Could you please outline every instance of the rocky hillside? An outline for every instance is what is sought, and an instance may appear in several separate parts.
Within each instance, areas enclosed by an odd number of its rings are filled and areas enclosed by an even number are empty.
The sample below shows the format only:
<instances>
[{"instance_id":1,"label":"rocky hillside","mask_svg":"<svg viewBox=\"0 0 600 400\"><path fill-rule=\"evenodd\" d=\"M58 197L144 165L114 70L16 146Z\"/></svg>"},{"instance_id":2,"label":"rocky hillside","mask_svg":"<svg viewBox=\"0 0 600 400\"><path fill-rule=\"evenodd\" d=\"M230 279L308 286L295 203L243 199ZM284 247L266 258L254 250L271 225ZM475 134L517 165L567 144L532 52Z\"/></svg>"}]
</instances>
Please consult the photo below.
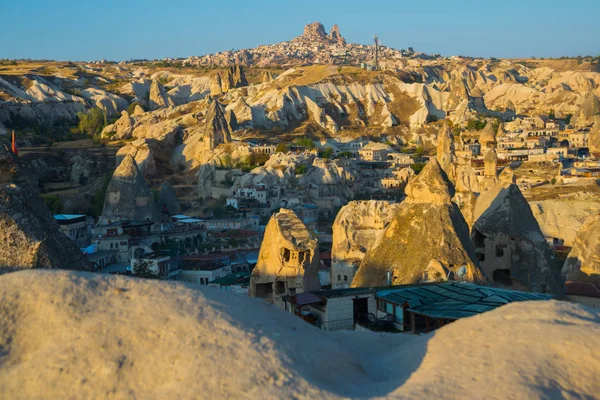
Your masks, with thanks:
<instances>
[{"instance_id":1,"label":"rocky hillside","mask_svg":"<svg viewBox=\"0 0 600 400\"><path fill-rule=\"evenodd\" d=\"M4 146L0 145L0 273L23 269L36 268L56 268L89 269L89 263L86 258L69 238L62 233L51 212L40 197L36 187L32 183L31 174L19 164L14 156Z\"/></svg>"},{"instance_id":2,"label":"rocky hillside","mask_svg":"<svg viewBox=\"0 0 600 400\"><path fill-rule=\"evenodd\" d=\"M453 322L431 334L419 336L362 332L323 332L290 314L261 301L210 288L195 289L178 283L82 273L50 271L27 271L0 276L0 397L12 399L101 398L187 399L244 398L311 398L328 399L423 398L430 397L450 399L479 398L495 399L518 398L595 398L600 389L600 363L596 356L600 341L600 315L597 310L558 301L513 303L487 313Z\"/></svg>"}]
</instances>

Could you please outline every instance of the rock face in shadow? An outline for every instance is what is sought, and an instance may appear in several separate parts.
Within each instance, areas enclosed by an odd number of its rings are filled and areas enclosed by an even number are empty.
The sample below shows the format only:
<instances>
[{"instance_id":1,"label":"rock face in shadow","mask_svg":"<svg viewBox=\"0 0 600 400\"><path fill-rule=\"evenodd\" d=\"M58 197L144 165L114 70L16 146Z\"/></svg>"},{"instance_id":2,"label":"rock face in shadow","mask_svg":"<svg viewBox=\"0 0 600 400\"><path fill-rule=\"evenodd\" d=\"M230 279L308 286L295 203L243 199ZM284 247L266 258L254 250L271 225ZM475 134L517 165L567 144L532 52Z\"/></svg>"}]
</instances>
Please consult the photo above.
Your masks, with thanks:
<instances>
[{"instance_id":1,"label":"rock face in shadow","mask_svg":"<svg viewBox=\"0 0 600 400\"><path fill-rule=\"evenodd\" d=\"M320 286L318 277L319 259L318 241L311 236L303 223L292 210L282 209L277 213L273 214L266 227L263 241L261 246L257 264L252 273L249 290L249 296L263 298L283 308L282 296L298 294L305 291L318 290Z\"/></svg>"},{"instance_id":2,"label":"rock face in shadow","mask_svg":"<svg viewBox=\"0 0 600 400\"><path fill-rule=\"evenodd\" d=\"M574 244L570 253L563 266L562 273L566 281L571 281L588 282L600 284L600 214L588 217L578 232Z\"/></svg>"},{"instance_id":3,"label":"rock face in shadow","mask_svg":"<svg viewBox=\"0 0 600 400\"><path fill-rule=\"evenodd\" d=\"M132 221L156 221L158 216L152 194L145 181L143 175L140 171L133 157L129 154L127 154L114 173L106 192L104 206L100 220L101 224L125 220Z\"/></svg>"},{"instance_id":4,"label":"rock face in shadow","mask_svg":"<svg viewBox=\"0 0 600 400\"><path fill-rule=\"evenodd\" d=\"M361 287L382 286L388 284L409 284L434 280L459 279L483 284L486 280L480 269L475 253L475 249L469 235L469 228L457 206L451 202L454 190L446 175L434 157L418 175L411 179L406 189L407 199L399 205L398 210L389 225L373 246L368 250L352 283L351 287ZM430 277L426 272L432 260L441 265L446 275ZM386 279L389 271L391 282Z\"/></svg>"},{"instance_id":5,"label":"rock face in shadow","mask_svg":"<svg viewBox=\"0 0 600 400\"><path fill-rule=\"evenodd\" d=\"M180 204L173 188L168 182L164 182L159 193L157 203L157 207L163 219L168 219L168 217L179 214L181 210Z\"/></svg>"},{"instance_id":6,"label":"rock face in shadow","mask_svg":"<svg viewBox=\"0 0 600 400\"><path fill-rule=\"evenodd\" d=\"M564 294L564 286L558 270L553 266L549 247L533 214L529 205L517 186L509 182L501 182L479 195L474 212L474 221L471 233L482 268L488 277L496 285L503 285L513 289L550 293L561 298Z\"/></svg>"},{"instance_id":7,"label":"rock face in shadow","mask_svg":"<svg viewBox=\"0 0 600 400\"><path fill-rule=\"evenodd\" d=\"M332 259L331 274L332 288L341 288L348 287L351 282L367 251L391 221L399 205L390 203L386 201L351 201L340 209L333 224L332 246L331 255Z\"/></svg>"},{"instance_id":8,"label":"rock face in shadow","mask_svg":"<svg viewBox=\"0 0 600 400\"><path fill-rule=\"evenodd\" d=\"M23 269L36 268L90 269L88 260L71 240L63 234L49 209L40 197L37 189L26 180L27 171L22 170L17 160L8 149L0 145L0 273Z\"/></svg>"}]
</instances>

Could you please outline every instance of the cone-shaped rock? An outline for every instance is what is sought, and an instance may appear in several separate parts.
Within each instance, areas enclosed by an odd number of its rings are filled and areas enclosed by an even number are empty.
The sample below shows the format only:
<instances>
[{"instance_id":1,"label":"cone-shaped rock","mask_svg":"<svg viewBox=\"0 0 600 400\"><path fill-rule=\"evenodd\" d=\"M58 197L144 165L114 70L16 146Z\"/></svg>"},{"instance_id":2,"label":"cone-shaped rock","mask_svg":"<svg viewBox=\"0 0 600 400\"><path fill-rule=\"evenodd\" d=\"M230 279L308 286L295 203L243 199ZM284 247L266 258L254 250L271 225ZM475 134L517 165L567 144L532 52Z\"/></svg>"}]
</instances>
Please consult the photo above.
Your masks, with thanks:
<instances>
[{"instance_id":1,"label":"cone-shaped rock","mask_svg":"<svg viewBox=\"0 0 600 400\"><path fill-rule=\"evenodd\" d=\"M297 294L305 291L318 290L320 286L318 277L319 259L318 243L316 239L312 238L303 223L292 210L282 209L277 213L273 214L266 227L264 236L256 266L252 273L249 290L250 296L263 298L279 306L283 305L282 296Z\"/></svg>"},{"instance_id":2,"label":"cone-shaped rock","mask_svg":"<svg viewBox=\"0 0 600 400\"><path fill-rule=\"evenodd\" d=\"M100 220L101 224L124 220L133 221L156 221L158 216L152 194L145 181L143 175L140 171L133 157L129 154L127 154L114 173L112 178L107 188L103 210Z\"/></svg>"},{"instance_id":3,"label":"cone-shaped rock","mask_svg":"<svg viewBox=\"0 0 600 400\"><path fill-rule=\"evenodd\" d=\"M352 283L351 287L364 287L387 285L387 273L391 273L391 284L408 284L431 280L426 271L432 260L444 266L446 272L446 276L435 276L436 280L451 279L460 275L460 279L475 282L485 282L485 278L479 268L473 244L469 236L469 228L457 206L451 202L453 188L436 159L432 159L419 175L411 179L407 187L407 199L399 205L398 210L388 227L367 252Z\"/></svg>"},{"instance_id":4,"label":"cone-shaped rock","mask_svg":"<svg viewBox=\"0 0 600 400\"><path fill-rule=\"evenodd\" d=\"M20 168L19 164L10 151L0 144L0 273L32 268L90 269L88 261L76 245L68 237L63 234L49 209L39 196L37 189L23 179L26 172Z\"/></svg>"},{"instance_id":5,"label":"cone-shaped rock","mask_svg":"<svg viewBox=\"0 0 600 400\"><path fill-rule=\"evenodd\" d=\"M204 131L204 137L210 149L213 149L222 143L227 143L231 141L229 126L224 114L221 104L216 100L210 103L206 119L206 123Z\"/></svg>"},{"instance_id":6,"label":"cone-shaped rock","mask_svg":"<svg viewBox=\"0 0 600 400\"><path fill-rule=\"evenodd\" d=\"M432 159L423 169L418 175L410 180L405 189L407 197L406 201L420 203L441 204L445 204L449 203L454 195L454 188L448 179L446 174L441 167L437 159Z\"/></svg>"},{"instance_id":7,"label":"cone-shaped rock","mask_svg":"<svg viewBox=\"0 0 600 400\"><path fill-rule=\"evenodd\" d=\"M437 152L436 157L440 165L450 179L454 179L453 165L456 161L455 154L454 138L449 126L446 122L439 131L438 136Z\"/></svg>"},{"instance_id":8,"label":"cone-shaped rock","mask_svg":"<svg viewBox=\"0 0 600 400\"><path fill-rule=\"evenodd\" d=\"M562 297L564 288L558 269L553 266L548 245L526 199L523 196L517 185L505 182L501 182L479 195L474 213L474 221L471 234L476 247L481 266L487 277L496 284L522 290L551 293Z\"/></svg>"},{"instance_id":9,"label":"cone-shaped rock","mask_svg":"<svg viewBox=\"0 0 600 400\"><path fill-rule=\"evenodd\" d=\"M165 107L170 107L175 105L169 95L165 92L162 86L156 81L152 81L149 94L149 110L154 110Z\"/></svg>"},{"instance_id":10,"label":"cone-shaped rock","mask_svg":"<svg viewBox=\"0 0 600 400\"><path fill-rule=\"evenodd\" d=\"M588 217L578 232L571 251L567 259L564 264L562 272L565 279L569 281L589 282L593 283L600 284L600 214Z\"/></svg>"}]
</instances>

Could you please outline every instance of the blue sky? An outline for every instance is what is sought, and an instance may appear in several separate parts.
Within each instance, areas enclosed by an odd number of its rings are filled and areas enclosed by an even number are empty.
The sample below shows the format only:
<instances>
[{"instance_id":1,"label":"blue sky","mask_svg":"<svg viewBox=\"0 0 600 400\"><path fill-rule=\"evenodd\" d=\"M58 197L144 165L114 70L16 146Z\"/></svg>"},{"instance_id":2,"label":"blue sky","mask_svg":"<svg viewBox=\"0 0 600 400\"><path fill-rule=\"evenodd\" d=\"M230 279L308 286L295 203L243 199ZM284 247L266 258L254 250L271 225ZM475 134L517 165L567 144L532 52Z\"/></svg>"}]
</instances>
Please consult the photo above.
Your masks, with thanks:
<instances>
[{"instance_id":1,"label":"blue sky","mask_svg":"<svg viewBox=\"0 0 600 400\"><path fill-rule=\"evenodd\" d=\"M43 58L61 60L74 60L182 57L205 54L230 49L246 48L288 40L302 33L304 24L321 21L328 31L335 22L339 25L341 33L349 42L370 43L374 33L378 34L382 44L397 48L413 47L418 51L448 55L511 57L556 57L564 55L600 55L600 0L519 0L489 1L485 0L437 1L345 1L281 0L277 1L205 0L140 1L134 0L0 0L0 18L2 30L0 37L0 58Z\"/></svg>"}]
</instances>

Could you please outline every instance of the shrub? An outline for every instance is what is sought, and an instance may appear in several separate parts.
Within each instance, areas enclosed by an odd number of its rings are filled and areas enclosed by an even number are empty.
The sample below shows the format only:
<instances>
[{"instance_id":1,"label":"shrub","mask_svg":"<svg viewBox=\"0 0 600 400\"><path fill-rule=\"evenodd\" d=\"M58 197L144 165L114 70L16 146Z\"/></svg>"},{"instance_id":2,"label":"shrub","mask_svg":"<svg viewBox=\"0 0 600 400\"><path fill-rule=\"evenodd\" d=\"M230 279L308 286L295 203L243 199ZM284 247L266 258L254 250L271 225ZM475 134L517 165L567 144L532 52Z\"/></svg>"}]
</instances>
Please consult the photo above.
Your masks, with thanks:
<instances>
[{"instance_id":1,"label":"shrub","mask_svg":"<svg viewBox=\"0 0 600 400\"><path fill-rule=\"evenodd\" d=\"M286 144L282 142L277 145L276 150L279 154L279 152L283 153L287 153L289 150L287 144Z\"/></svg>"},{"instance_id":2,"label":"shrub","mask_svg":"<svg viewBox=\"0 0 600 400\"><path fill-rule=\"evenodd\" d=\"M306 173L307 168L306 165L302 164L297 167L296 166L295 173L297 175L301 175L305 173Z\"/></svg>"},{"instance_id":3,"label":"shrub","mask_svg":"<svg viewBox=\"0 0 600 400\"><path fill-rule=\"evenodd\" d=\"M42 198L48 207L52 212L54 214L58 214L62 213L64 207L62 203L62 202L58 196L53 195L51 196L42 196Z\"/></svg>"},{"instance_id":4,"label":"shrub","mask_svg":"<svg viewBox=\"0 0 600 400\"><path fill-rule=\"evenodd\" d=\"M95 107L91 109L86 113L80 112L77 115L79 120L78 129L80 133L83 133L93 137L99 135L106 124L106 117L104 112L100 109Z\"/></svg>"}]
</instances>

